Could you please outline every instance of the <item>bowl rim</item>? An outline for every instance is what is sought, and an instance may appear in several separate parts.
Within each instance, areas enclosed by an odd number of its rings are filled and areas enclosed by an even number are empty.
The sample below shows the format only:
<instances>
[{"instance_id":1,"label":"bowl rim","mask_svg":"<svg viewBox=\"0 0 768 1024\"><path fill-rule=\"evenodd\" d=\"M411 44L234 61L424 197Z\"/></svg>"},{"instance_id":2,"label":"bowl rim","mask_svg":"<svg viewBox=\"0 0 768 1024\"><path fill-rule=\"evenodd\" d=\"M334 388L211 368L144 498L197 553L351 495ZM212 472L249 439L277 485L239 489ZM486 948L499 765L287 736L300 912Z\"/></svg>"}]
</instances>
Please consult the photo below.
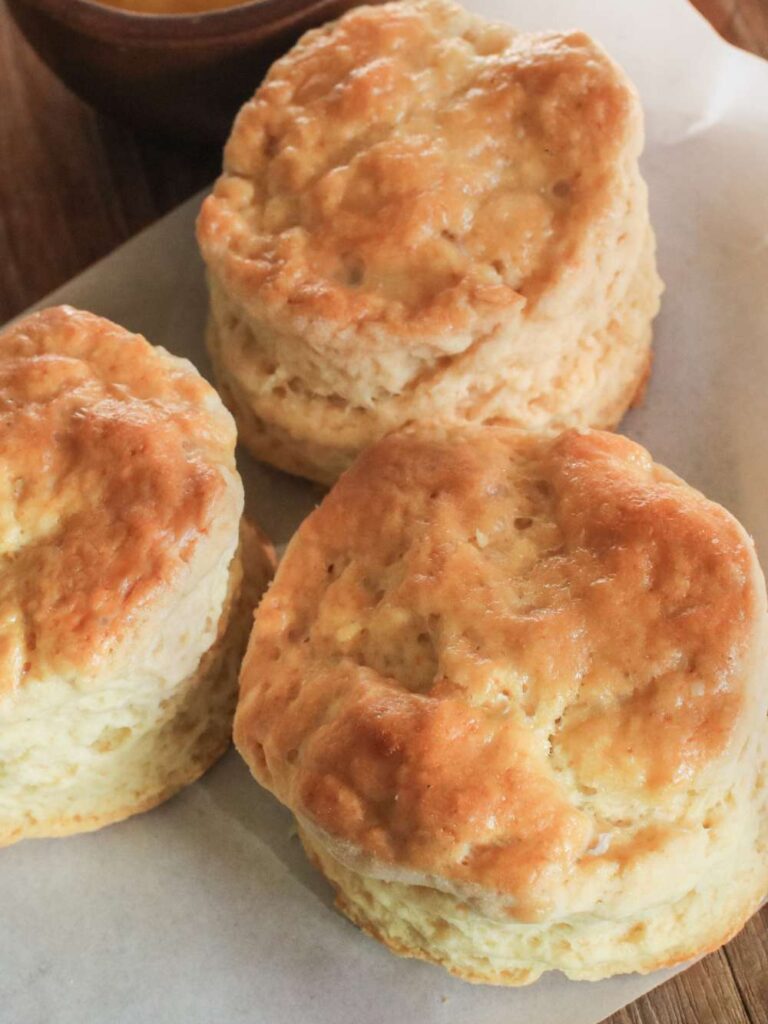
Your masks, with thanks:
<instances>
[{"instance_id":1,"label":"bowl rim","mask_svg":"<svg viewBox=\"0 0 768 1024\"><path fill-rule=\"evenodd\" d=\"M97 36L106 35L112 37L119 34L127 40L142 39L159 43L165 40L197 42L201 39L230 35L244 29L278 24L298 12L324 8L333 0L247 0L239 3L233 0L234 6L208 11L173 14L141 12L112 7L95 0L14 0L14 6L31 8L55 18L78 32Z\"/></svg>"}]
</instances>

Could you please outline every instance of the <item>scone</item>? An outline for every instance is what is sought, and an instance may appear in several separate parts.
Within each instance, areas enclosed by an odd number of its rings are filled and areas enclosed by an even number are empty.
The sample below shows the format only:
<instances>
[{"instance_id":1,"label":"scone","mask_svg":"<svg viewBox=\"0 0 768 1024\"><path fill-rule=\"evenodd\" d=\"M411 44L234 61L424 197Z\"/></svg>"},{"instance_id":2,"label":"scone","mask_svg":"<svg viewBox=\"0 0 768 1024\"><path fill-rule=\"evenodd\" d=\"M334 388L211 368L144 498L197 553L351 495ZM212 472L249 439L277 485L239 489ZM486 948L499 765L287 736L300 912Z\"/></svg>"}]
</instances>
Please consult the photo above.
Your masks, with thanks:
<instances>
[{"instance_id":1,"label":"scone","mask_svg":"<svg viewBox=\"0 0 768 1024\"><path fill-rule=\"evenodd\" d=\"M99 317L61 306L28 317L0 335L0 846L29 836L53 836L94 829L156 805L199 776L223 753L230 740L239 665L251 624L252 610L272 571L271 548L253 529L240 529L244 492L234 464L235 426L215 392L188 363Z\"/></svg>"},{"instance_id":2,"label":"scone","mask_svg":"<svg viewBox=\"0 0 768 1024\"><path fill-rule=\"evenodd\" d=\"M257 779L294 812L309 856L336 887L339 906L354 922L399 953L431 960L470 981L516 985L531 982L551 968L582 980L673 965L719 946L741 927L768 891L768 754L765 587L751 540L735 520L623 437L592 430L539 436L500 425L397 432L365 451L296 534L259 609L242 672L234 741Z\"/></svg>"},{"instance_id":3,"label":"scone","mask_svg":"<svg viewBox=\"0 0 768 1024\"><path fill-rule=\"evenodd\" d=\"M331 482L364 446L409 421L485 422L502 417L525 429L614 425L641 391L650 367L651 324L661 296L644 182L637 170L644 132L638 96L622 70L584 33L522 33L486 21L442 0L359 8L321 29L311 31L277 63L238 117L225 151L223 174L200 212L198 236L211 284L208 344L221 392L237 419L241 439L257 458L321 482Z\"/></svg>"}]
</instances>

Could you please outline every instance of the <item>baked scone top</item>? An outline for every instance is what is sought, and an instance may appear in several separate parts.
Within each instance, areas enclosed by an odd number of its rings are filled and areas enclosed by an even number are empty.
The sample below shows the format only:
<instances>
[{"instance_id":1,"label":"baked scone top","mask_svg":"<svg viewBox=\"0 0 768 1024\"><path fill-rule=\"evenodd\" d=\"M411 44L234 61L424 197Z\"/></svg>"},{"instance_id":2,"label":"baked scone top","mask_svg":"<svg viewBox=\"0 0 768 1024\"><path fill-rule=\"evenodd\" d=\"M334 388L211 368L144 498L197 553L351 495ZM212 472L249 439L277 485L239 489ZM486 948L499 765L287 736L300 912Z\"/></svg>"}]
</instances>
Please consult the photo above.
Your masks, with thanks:
<instances>
[{"instance_id":1,"label":"baked scone top","mask_svg":"<svg viewBox=\"0 0 768 1024\"><path fill-rule=\"evenodd\" d=\"M593 257L588 245L601 231L601 219L620 216L616 203L626 191L626 168L641 150L641 118L637 97L622 71L584 33L521 33L490 23L443 0L357 8L336 22L310 32L273 67L251 101L241 110L226 148L224 173L202 209L198 235L205 259L230 293L279 319L320 316L342 327L370 320L407 336L457 329L502 307L530 307Z\"/></svg>"},{"instance_id":2,"label":"baked scone top","mask_svg":"<svg viewBox=\"0 0 768 1024\"><path fill-rule=\"evenodd\" d=\"M569 431L556 438L522 434L501 426L459 429L436 437L404 430L369 448L298 531L258 612L243 672L234 739L258 779L331 844L338 856L371 871L471 894L480 890L508 897L514 915L532 920L567 904L571 910L593 910L595 887L662 900L670 871L653 856L673 842L705 844L713 807L727 792L749 732L765 726L755 709L755 634L764 627L764 595L751 542L733 517L660 466L638 445L616 434Z\"/></svg>"},{"instance_id":3,"label":"baked scone top","mask_svg":"<svg viewBox=\"0 0 768 1024\"><path fill-rule=\"evenodd\" d=\"M128 638L148 607L181 577L203 538L220 528L216 519L236 533L241 497L239 483L234 482L235 426L215 392L190 365L102 318L61 306L29 316L0 335L0 693L52 675L74 679L80 670L94 671Z\"/></svg>"}]
</instances>

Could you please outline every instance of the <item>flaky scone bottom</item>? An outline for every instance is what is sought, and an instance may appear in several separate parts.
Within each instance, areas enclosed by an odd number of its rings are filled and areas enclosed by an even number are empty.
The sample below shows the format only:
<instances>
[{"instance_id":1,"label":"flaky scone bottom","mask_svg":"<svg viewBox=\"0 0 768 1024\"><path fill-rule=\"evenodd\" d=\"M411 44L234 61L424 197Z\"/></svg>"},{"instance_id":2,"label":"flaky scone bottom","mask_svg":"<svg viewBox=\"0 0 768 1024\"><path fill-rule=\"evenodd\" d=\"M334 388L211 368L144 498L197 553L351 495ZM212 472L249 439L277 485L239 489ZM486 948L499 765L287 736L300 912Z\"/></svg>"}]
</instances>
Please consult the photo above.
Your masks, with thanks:
<instances>
[{"instance_id":1,"label":"flaky scone bottom","mask_svg":"<svg viewBox=\"0 0 768 1024\"><path fill-rule=\"evenodd\" d=\"M314 393L298 379L284 380L259 358L260 345L252 327L211 279L212 303L206 342L220 393L237 422L240 440L254 457L287 472L331 485L365 447L411 420L433 420L441 423L484 422L503 419L526 430L561 429L568 426L614 428L629 408L642 398L651 363L652 322L658 311L662 286L655 268L655 238L648 228L643 250L627 290L608 314L601 329L560 347L556 356L542 361L533 350L523 361L506 350L504 339L493 339L492 346L500 349L492 381L475 374L473 353L455 359L441 375L403 393L383 398L367 409ZM465 396L457 402L456 390Z\"/></svg>"},{"instance_id":2,"label":"flaky scone bottom","mask_svg":"<svg viewBox=\"0 0 768 1024\"><path fill-rule=\"evenodd\" d=\"M51 698L44 683L23 696L34 703L28 718L38 717L39 743L4 759L7 769L0 783L0 847L27 838L53 837L92 831L156 807L205 773L228 749L237 695L238 672L251 627L253 611L274 570L271 548L255 528L243 522L240 549L230 565L228 593L220 615L216 639L202 657L195 672L158 700L157 692L136 692L116 685L112 691L74 696L49 719ZM58 734L47 743L46 738L54 728Z\"/></svg>"},{"instance_id":3,"label":"flaky scone bottom","mask_svg":"<svg viewBox=\"0 0 768 1024\"><path fill-rule=\"evenodd\" d=\"M649 908L619 920L599 916L599 909L558 920L530 923L483 915L466 900L431 887L371 877L340 863L317 837L301 827L298 832L309 859L334 887L337 907L356 925L398 955L430 961L465 981L517 987L535 982L545 971L558 970L573 980L595 981L626 973L645 973L683 963L717 949L738 933L768 894L768 806L763 807L762 830L755 844L754 829L747 829L753 842L735 843L733 853L710 878L701 879L676 901L653 904L653 892L649 892ZM768 805L768 760L755 784ZM674 865L669 870L684 870L684 866Z\"/></svg>"}]
</instances>

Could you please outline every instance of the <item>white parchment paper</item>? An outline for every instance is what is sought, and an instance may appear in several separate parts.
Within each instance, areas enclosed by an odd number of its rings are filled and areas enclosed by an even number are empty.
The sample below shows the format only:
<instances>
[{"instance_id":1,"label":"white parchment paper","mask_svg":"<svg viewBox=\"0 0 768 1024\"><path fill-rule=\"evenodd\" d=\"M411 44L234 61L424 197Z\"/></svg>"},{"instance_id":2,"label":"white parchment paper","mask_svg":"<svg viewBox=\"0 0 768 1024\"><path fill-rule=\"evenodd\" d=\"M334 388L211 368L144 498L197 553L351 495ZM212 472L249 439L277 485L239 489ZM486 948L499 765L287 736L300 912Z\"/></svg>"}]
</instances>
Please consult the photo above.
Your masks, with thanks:
<instances>
[{"instance_id":1,"label":"white parchment paper","mask_svg":"<svg viewBox=\"0 0 768 1024\"><path fill-rule=\"evenodd\" d=\"M206 776L162 808L96 834L51 841L31 841L0 851L0 1023L5 1024L251 1024L413 1024L593 1024L670 976L624 977L597 984L568 982L557 974L521 991L475 987L452 979L433 966L395 958L332 911L328 887L305 861L285 811L253 782L233 752ZM623 427L665 463L742 518L768 562L768 149L768 65L726 45L683 0L476 0L467 6L525 28L584 28L600 39L635 79L646 106L648 142L644 162L667 290L656 334L656 362L646 405L628 417ZM206 297L193 239L195 199L54 294L44 304L66 301L110 317L208 369L201 343ZM321 494L311 486L259 467L243 456L249 507L277 543L283 543Z\"/></svg>"}]
</instances>

